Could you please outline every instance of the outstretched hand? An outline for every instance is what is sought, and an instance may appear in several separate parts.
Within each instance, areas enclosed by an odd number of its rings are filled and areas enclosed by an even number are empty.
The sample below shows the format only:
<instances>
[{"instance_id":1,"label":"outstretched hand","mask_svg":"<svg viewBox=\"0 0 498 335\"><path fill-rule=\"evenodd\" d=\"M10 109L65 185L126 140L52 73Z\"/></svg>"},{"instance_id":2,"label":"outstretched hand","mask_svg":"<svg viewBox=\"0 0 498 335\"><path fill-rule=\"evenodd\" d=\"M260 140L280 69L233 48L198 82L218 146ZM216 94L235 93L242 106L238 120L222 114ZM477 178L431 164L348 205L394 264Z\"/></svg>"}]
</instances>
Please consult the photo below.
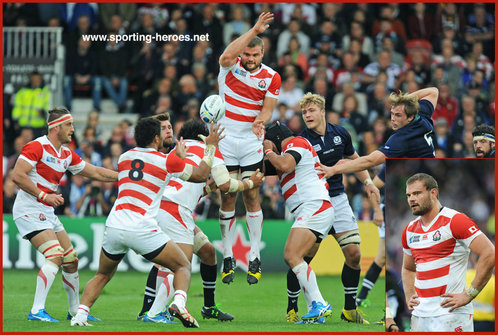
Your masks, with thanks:
<instances>
[{"instance_id":1,"label":"outstretched hand","mask_svg":"<svg viewBox=\"0 0 498 335\"><path fill-rule=\"evenodd\" d=\"M187 151L185 143L183 140L183 137L181 137L177 142L175 149L175 155L179 157L180 159L184 160L187 156Z\"/></svg>"},{"instance_id":2,"label":"outstretched hand","mask_svg":"<svg viewBox=\"0 0 498 335\"><path fill-rule=\"evenodd\" d=\"M274 14L270 12L264 12L259 15L259 16L258 20L253 27L253 29L258 33L256 34L260 34L264 32L269 28L269 24L274 18Z\"/></svg>"},{"instance_id":3,"label":"outstretched hand","mask_svg":"<svg viewBox=\"0 0 498 335\"><path fill-rule=\"evenodd\" d=\"M315 169L317 170L319 174L323 174L324 175L323 177L327 179L331 177L336 174L335 173L333 167L329 167L322 164L323 163L317 163L320 165Z\"/></svg>"},{"instance_id":4,"label":"outstretched hand","mask_svg":"<svg viewBox=\"0 0 498 335\"><path fill-rule=\"evenodd\" d=\"M215 122L211 121L210 129L210 133L207 137L201 134L197 136L207 145L212 145L217 146L220 140L224 138L226 136L222 134L225 128L220 129L220 125L219 124L215 127L214 128L214 123Z\"/></svg>"}]
</instances>

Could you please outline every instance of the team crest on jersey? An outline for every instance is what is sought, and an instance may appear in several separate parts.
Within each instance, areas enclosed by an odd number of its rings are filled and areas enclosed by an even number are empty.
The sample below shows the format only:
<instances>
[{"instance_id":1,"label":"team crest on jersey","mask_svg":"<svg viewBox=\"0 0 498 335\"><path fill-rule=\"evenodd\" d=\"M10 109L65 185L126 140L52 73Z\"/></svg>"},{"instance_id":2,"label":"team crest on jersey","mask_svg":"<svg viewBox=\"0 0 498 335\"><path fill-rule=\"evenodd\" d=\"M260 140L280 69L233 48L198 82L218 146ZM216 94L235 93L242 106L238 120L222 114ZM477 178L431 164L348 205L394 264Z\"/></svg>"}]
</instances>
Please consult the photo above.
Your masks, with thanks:
<instances>
[{"instance_id":1,"label":"team crest on jersey","mask_svg":"<svg viewBox=\"0 0 498 335\"><path fill-rule=\"evenodd\" d=\"M258 83L258 87L263 89L266 88L266 84L265 80L260 80Z\"/></svg>"},{"instance_id":2,"label":"team crest on jersey","mask_svg":"<svg viewBox=\"0 0 498 335\"><path fill-rule=\"evenodd\" d=\"M340 136L334 136L333 141L335 145L338 145L342 143L342 140Z\"/></svg>"},{"instance_id":3,"label":"team crest on jersey","mask_svg":"<svg viewBox=\"0 0 498 335\"><path fill-rule=\"evenodd\" d=\"M67 169L68 165L67 161L65 159L64 164L64 168Z\"/></svg>"},{"instance_id":4,"label":"team crest on jersey","mask_svg":"<svg viewBox=\"0 0 498 335\"><path fill-rule=\"evenodd\" d=\"M411 236L409 240L410 245L411 243L415 243L420 241L420 236L418 235L413 235L415 236Z\"/></svg>"},{"instance_id":5,"label":"team crest on jersey","mask_svg":"<svg viewBox=\"0 0 498 335\"><path fill-rule=\"evenodd\" d=\"M441 234L439 230L438 230L434 233L433 237L433 241L437 241L441 240Z\"/></svg>"},{"instance_id":6,"label":"team crest on jersey","mask_svg":"<svg viewBox=\"0 0 498 335\"><path fill-rule=\"evenodd\" d=\"M39 216L39 220L42 221L46 221L46 217L42 212Z\"/></svg>"}]
</instances>

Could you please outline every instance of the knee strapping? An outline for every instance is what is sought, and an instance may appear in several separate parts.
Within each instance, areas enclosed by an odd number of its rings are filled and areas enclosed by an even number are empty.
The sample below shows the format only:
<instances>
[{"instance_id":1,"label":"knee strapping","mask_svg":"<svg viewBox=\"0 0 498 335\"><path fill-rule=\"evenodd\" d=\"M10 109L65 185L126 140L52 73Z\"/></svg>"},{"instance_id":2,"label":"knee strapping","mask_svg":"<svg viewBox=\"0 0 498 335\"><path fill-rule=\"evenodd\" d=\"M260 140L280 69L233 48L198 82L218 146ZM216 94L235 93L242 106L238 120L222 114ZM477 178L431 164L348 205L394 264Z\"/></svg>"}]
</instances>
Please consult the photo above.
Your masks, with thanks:
<instances>
[{"instance_id":1,"label":"knee strapping","mask_svg":"<svg viewBox=\"0 0 498 335\"><path fill-rule=\"evenodd\" d=\"M52 261L56 259L58 257L63 257L64 251L64 249L62 248L57 240L50 240L46 242L39 246L38 251L39 251L43 254L46 259L47 260Z\"/></svg>"},{"instance_id":2,"label":"knee strapping","mask_svg":"<svg viewBox=\"0 0 498 335\"><path fill-rule=\"evenodd\" d=\"M194 254L198 254L197 253L205 244L209 242L209 239L202 231L196 234L195 233L194 239L193 250Z\"/></svg>"},{"instance_id":3,"label":"knee strapping","mask_svg":"<svg viewBox=\"0 0 498 335\"><path fill-rule=\"evenodd\" d=\"M75 251L73 247L71 247L71 248L64 252L63 259L63 265L66 265L77 262L78 260L78 255L76 251Z\"/></svg>"},{"instance_id":4,"label":"knee strapping","mask_svg":"<svg viewBox=\"0 0 498 335\"><path fill-rule=\"evenodd\" d=\"M348 234L343 235L337 239L337 241L339 245L342 249L349 245L353 244L354 245L359 245L361 241L361 240L358 229L353 231L346 233Z\"/></svg>"}]
</instances>

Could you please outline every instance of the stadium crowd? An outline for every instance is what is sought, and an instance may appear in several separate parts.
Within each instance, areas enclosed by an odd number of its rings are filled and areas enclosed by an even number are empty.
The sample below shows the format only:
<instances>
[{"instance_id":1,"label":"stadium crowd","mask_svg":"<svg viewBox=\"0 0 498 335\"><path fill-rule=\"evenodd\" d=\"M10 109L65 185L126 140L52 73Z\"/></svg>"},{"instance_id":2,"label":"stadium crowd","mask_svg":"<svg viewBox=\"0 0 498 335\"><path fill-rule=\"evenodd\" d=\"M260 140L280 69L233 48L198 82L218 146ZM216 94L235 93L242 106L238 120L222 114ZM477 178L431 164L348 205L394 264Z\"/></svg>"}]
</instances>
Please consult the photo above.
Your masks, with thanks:
<instances>
[{"instance_id":1,"label":"stadium crowd","mask_svg":"<svg viewBox=\"0 0 498 335\"><path fill-rule=\"evenodd\" d=\"M297 134L304 128L298 103L305 92L318 93L326 98L327 121L347 127L359 155L367 155L385 143L391 132L389 110L386 106L386 97L394 90L412 92L427 86L438 86L440 94L434 116L436 157L475 157L472 145L472 129L479 124L494 124L494 4L395 4L338 4L334 3L312 4L277 3L249 4L167 4L121 3L35 4L7 3L3 6L3 26L47 26L64 28L63 42L66 50L66 71L64 79L65 106L72 108L72 93L87 94L94 103L81 138L74 138L70 145L84 159L95 165L115 169L119 155L133 146L133 125L125 120L115 126L107 139L99 126L99 115L106 112L100 105L103 94L113 100L120 112L147 116L169 111L176 135L186 119L197 118L200 104L207 95L217 93L218 59L229 42L249 29L263 10L276 13L271 28L261 36L266 44L263 63L278 71L282 78L280 97L271 119L283 121ZM23 145L41 134L45 125L44 114L49 108L49 91L37 73L33 73L28 86L10 96L4 94L3 117L4 125L3 156L4 170L3 213L10 213L17 190L10 173ZM109 183L90 182L79 176L65 177L60 190L66 202L56 211L70 216L107 215L117 195L117 186ZM134 34L209 34L209 42L89 42L82 39L83 34ZM284 218L284 201L276 178L268 177L260 192L265 218ZM352 174L345 181L355 214L366 219L371 216L367 201L363 201L362 186ZM211 195L202 201L197 214L201 217L218 217L219 198ZM26 109L23 100L39 97ZM237 212L244 213L241 200L237 206Z\"/></svg>"}]
</instances>

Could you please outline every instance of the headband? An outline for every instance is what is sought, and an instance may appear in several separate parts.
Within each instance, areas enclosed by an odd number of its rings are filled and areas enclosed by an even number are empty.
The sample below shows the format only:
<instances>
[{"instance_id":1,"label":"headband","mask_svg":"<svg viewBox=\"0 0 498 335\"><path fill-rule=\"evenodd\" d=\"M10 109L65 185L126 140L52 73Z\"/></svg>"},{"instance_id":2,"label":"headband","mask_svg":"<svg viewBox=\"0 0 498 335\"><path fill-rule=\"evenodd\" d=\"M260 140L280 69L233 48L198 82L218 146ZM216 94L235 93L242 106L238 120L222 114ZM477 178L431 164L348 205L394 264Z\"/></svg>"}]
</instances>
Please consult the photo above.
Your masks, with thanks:
<instances>
[{"instance_id":1,"label":"headband","mask_svg":"<svg viewBox=\"0 0 498 335\"><path fill-rule=\"evenodd\" d=\"M473 139L474 141L479 140L487 140L494 143L495 142L495 138L494 135L490 134L479 134L473 137Z\"/></svg>"},{"instance_id":2,"label":"headband","mask_svg":"<svg viewBox=\"0 0 498 335\"><path fill-rule=\"evenodd\" d=\"M48 129L50 129L62 124L66 122L72 121L73 119L71 114L66 114L48 123Z\"/></svg>"}]
</instances>

